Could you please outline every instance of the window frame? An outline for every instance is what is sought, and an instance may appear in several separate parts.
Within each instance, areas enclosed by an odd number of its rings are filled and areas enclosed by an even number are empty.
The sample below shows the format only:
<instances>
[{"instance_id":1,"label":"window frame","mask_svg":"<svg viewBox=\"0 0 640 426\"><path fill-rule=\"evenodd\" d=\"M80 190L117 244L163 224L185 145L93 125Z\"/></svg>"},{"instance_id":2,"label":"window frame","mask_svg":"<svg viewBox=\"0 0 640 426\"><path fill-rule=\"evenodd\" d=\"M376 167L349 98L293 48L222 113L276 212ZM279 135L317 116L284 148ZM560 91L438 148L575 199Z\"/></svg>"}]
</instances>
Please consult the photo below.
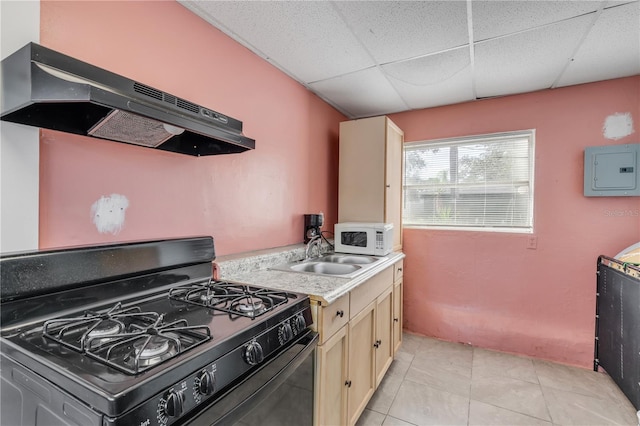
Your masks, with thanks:
<instances>
[{"instance_id":1,"label":"window frame","mask_svg":"<svg viewBox=\"0 0 640 426\"><path fill-rule=\"evenodd\" d=\"M402 193L403 228L414 229L479 232L525 234L533 234L535 229L535 155L536 129L527 129L525 130L511 131L429 140L405 142L403 148ZM407 151L416 150L418 146L433 148L440 146L447 147L478 143L498 142L500 140L510 140L516 138L528 138L529 184L529 201L530 211L527 226L518 227L498 226L476 226L421 224L413 224L405 220L405 201L407 188L415 185L406 185L406 159Z\"/></svg>"}]
</instances>

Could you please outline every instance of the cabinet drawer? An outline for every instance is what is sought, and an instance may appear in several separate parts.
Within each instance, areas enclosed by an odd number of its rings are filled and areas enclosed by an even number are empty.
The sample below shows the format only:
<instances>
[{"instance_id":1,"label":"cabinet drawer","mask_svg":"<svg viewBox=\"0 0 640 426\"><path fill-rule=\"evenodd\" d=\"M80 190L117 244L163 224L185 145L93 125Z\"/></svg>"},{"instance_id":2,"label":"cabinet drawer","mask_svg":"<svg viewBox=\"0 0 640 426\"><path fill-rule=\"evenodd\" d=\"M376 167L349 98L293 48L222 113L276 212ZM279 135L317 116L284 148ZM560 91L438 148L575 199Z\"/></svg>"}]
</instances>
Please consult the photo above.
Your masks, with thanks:
<instances>
[{"instance_id":1,"label":"cabinet drawer","mask_svg":"<svg viewBox=\"0 0 640 426\"><path fill-rule=\"evenodd\" d=\"M349 294L345 294L329 306L319 307L318 324L319 322L320 345L327 340L348 322L350 317Z\"/></svg>"},{"instance_id":2,"label":"cabinet drawer","mask_svg":"<svg viewBox=\"0 0 640 426\"><path fill-rule=\"evenodd\" d=\"M393 267L394 271L394 279L393 277L394 283L403 277L403 260L399 260L401 261L396 262Z\"/></svg>"},{"instance_id":3,"label":"cabinet drawer","mask_svg":"<svg viewBox=\"0 0 640 426\"><path fill-rule=\"evenodd\" d=\"M392 286L393 281L393 267L390 266L352 290L351 293L350 307L351 307L350 313L352 318L356 316L363 309L370 303L376 299L383 291Z\"/></svg>"}]
</instances>

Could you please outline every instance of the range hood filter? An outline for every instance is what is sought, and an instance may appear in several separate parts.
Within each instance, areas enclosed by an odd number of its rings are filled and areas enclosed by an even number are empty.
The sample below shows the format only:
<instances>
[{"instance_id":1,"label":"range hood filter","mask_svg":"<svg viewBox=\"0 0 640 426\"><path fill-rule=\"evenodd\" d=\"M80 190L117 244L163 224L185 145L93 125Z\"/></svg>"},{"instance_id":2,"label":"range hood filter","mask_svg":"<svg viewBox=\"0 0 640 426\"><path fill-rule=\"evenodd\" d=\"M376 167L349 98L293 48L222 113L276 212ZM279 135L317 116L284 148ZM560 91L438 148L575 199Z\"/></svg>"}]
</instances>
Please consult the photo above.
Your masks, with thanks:
<instances>
[{"instance_id":1,"label":"range hood filter","mask_svg":"<svg viewBox=\"0 0 640 426\"><path fill-rule=\"evenodd\" d=\"M143 117L118 110L114 110L103 120L90 129L88 133L90 136L155 148L175 135L166 131L163 123Z\"/></svg>"}]
</instances>

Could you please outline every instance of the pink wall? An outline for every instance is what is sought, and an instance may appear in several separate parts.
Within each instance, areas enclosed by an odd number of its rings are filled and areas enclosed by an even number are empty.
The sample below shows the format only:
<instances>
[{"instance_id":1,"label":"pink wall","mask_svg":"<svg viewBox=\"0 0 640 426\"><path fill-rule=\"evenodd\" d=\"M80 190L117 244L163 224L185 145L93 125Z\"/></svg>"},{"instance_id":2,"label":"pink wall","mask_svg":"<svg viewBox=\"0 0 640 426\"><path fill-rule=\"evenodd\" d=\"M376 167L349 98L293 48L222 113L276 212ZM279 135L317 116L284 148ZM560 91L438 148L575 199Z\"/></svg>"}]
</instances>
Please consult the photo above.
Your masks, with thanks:
<instances>
[{"instance_id":1,"label":"pink wall","mask_svg":"<svg viewBox=\"0 0 640 426\"><path fill-rule=\"evenodd\" d=\"M218 255L302 242L303 214L324 211L327 224L337 220L337 165L338 125L345 117L268 63L209 25L176 2L112 2L42 1L41 6L41 44L69 55L227 114L244 122L244 133L256 140L256 150L239 154L197 158L44 130L41 139L40 247L44 248L71 245L205 234L215 236ZM124 195L129 201L124 227L117 235L99 233L91 220L90 206L101 197L114 193Z\"/></svg>"},{"instance_id":2,"label":"pink wall","mask_svg":"<svg viewBox=\"0 0 640 426\"><path fill-rule=\"evenodd\" d=\"M41 131L41 178L40 247L45 247L203 234L215 236L219 255L301 242L302 214L324 210L328 225L336 221L338 123L346 118L262 59L249 52L175 2L41 2L41 44L244 120L245 134L256 139L257 149L243 154L196 158L50 131ZM450 340L587 366L592 362L595 262L599 254L612 255L640 239L640 220L632 215L617 216L611 212L640 210L639 198L586 198L582 196L583 150L586 146L638 142L638 133L617 141L606 140L601 133L605 117L616 112L632 112L636 130L640 124L640 77L624 79L392 115L409 141L536 128L535 234L538 238L538 250L526 250L526 235L408 229L404 231L406 329ZM91 221L90 207L98 198L115 193L125 195L130 202L124 227L118 235L100 234Z\"/></svg>"},{"instance_id":3,"label":"pink wall","mask_svg":"<svg viewBox=\"0 0 640 426\"><path fill-rule=\"evenodd\" d=\"M538 241L536 250L527 249L527 235L514 234L404 229L405 273L405 328L429 336L589 367L593 359L595 284L595 267L598 254L614 256L624 248L640 240L640 197L587 198L583 196L583 153L585 147L640 142L640 76L628 78L392 115L391 119L405 131L405 141L413 141L536 128L534 231ZM636 133L617 141L607 140L603 135L603 125L608 115L631 112Z\"/></svg>"}]
</instances>

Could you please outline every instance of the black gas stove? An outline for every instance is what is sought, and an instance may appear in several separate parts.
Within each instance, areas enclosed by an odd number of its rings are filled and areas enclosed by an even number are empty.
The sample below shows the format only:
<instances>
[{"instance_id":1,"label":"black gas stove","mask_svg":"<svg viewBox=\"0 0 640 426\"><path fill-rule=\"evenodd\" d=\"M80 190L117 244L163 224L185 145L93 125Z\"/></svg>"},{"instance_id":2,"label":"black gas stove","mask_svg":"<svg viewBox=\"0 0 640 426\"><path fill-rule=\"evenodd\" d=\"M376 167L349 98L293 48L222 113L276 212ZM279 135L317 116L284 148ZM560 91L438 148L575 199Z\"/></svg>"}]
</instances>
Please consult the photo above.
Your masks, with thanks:
<instances>
[{"instance_id":1,"label":"black gas stove","mask_svg":"<svg viewBox=\"0 0 640 426\"><path fill-rule=\"evenodd\" d=\"M208 424L237 420L238 414L230 415L239 404L236 389L249 386L252 377L262 375L264 384L272 381L277 374L265 374L269 365L284 365L314 347L317 337L309 328L312 322L309 300L306 295L212 279L212 262L215 257L212 237L193 238L108 245L7 255L0 258L1 290L2 424L35 424L44 423L94 425L129 425ZM252 387L266 388L262 382Z\"/></svg>"}]
</instances>

